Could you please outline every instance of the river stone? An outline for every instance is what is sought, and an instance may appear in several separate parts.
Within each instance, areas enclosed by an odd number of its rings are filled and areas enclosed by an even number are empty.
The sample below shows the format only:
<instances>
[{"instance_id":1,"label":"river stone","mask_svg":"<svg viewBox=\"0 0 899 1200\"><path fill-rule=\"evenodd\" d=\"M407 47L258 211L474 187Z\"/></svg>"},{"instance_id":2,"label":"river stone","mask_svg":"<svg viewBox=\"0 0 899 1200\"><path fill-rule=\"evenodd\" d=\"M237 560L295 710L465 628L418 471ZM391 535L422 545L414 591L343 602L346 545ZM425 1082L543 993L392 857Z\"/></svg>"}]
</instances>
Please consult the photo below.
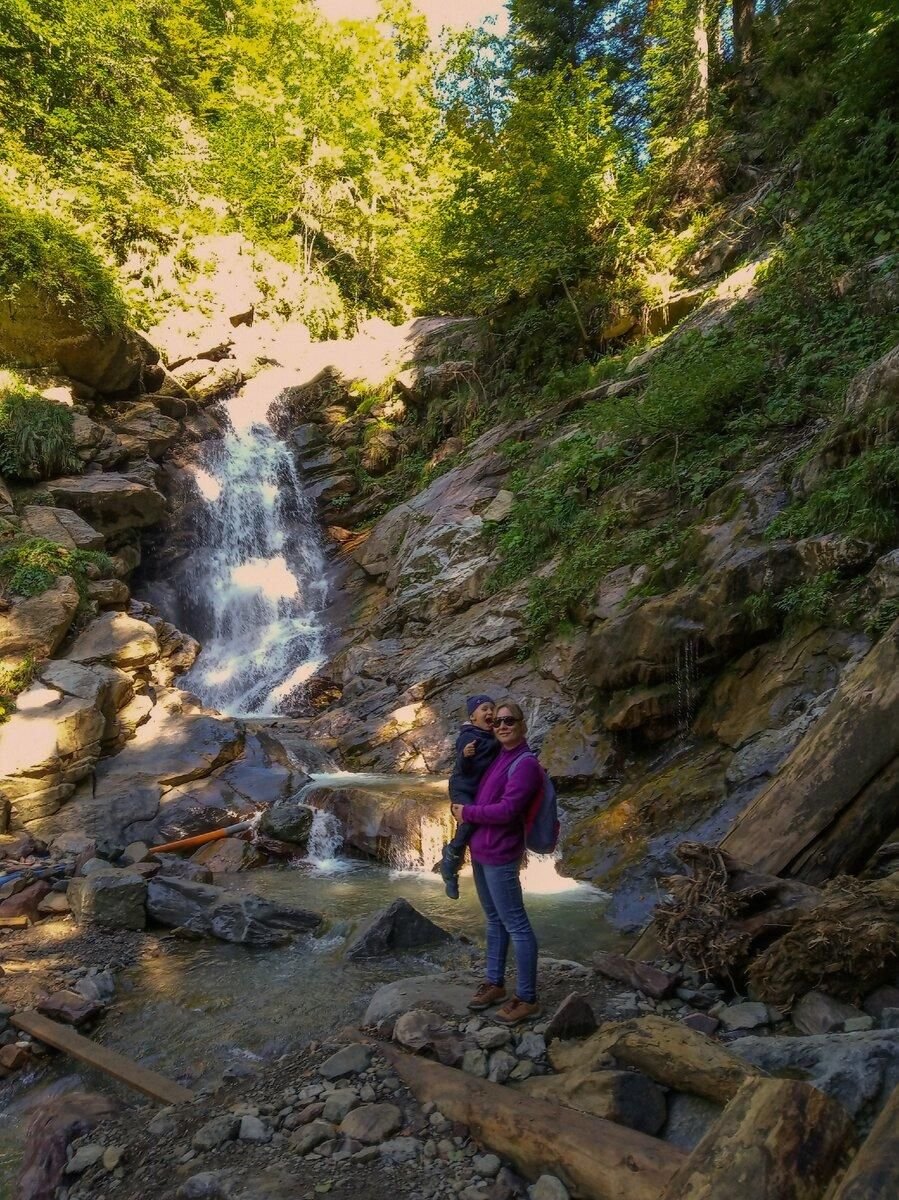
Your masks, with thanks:
<instances>
[{"instance_id":1,"label":"river stone","mask_svg":"<svg viewBox=\"0 0 899 1200\"><path fill-rule=\"evenodd\" d=\"M328 1058L319 1068L319 1072L325 1079L333 1081L344 1076L359 1074L367 1069L371 1062L372 1052L369 1047L359 1044L352 1044L344 1047Z\"/></svg>"},{"instance_id":2,"label":"river stone","mask_svg":"<svg viewBox=\"0 0 899 1200\"><path fill-rule=\"evenodd\" d=\"M502 1167L501 1160L495 1154L487 1153L485 1154L475 1155L471 1160L472 1166L478 1175L485 1179L490 1179L496 1177Z\"/></svg>"},{"instance_id":3,"label":"river stone","mask_svg":"<svg viewBox=\"0 0 899 1200\"><path fill-rule=\"evenodd\" d=\"M108 969L81 977L74 985L74 990L87 999L103 1002L111 1001L115 993L115 982L112 974Z\"/></svg>"},{"instance_id":4,"label":"river stone","mask_svg":"<svg viewBox=\"0 0 899 1200\"><path fill-rule=\"evenodd\" d=\"M262 1120L257 1116L246 1114L241 1119L237 1136L239 1140L262 1144L270 1142L272 1138L272 1129Z\"/></svg>"},{"instance_id":5,"label":"river stone","mask_svg":"<svg viewBox=\"0 0 899 1200\"><path fill-rule=\"evenodd\" d=\"M521 1084L521 1090L532 1097L547 1100L618 1123L651 1135L657 1134L666 1120L667 1108L664 1094L660 1087L638 1072L610 1070L595 1071L588 1068L576 1068L556 1075L534 1077Z\"/></svg>"},{"instance_id":6,"label":"river stone","mask_svg":"<svg viewBox=\"0 0 899 1200\"><path fill-rule=\"evenodd\" d=\"M365 1026L375 1026L382 1021L388 1021L407 1011L420 1008L450 1017L469 1017L468 1003L482 978L472 972L441 972L431 975L410 977L386 984L377 989L368 1005L363 1020Z\"/></svg>"},{"instance_id":7,"label":"river stone","mask_svg":"<svg viewBox=\"0 0 899 1200\"><path fill-rule=\"evenodd\" d=\"M516 1052L519 1057L534 1060L541 1058L546 1052L546 1041L542 1035L530 1031L521 1035L516 1044Z\"/></svg>"},{"instance_id":8,"label":"river stone","mask_svg":"<svg viewBox=\"0 0 899 1200\"><path fill-rule=\"evenodd\" d=\"M722 1110L721 1106L703 1097L672 1091L668 1098L668 1115L667 1120L659 1136L665 1141L686 1151L692 1151L715 1121L720 1117Z\"/></svg>"},{"instance_id":9,"label":"river stone","mask_svg":"<svg viewBox=\"0 0 899 1200\"><path fill-rule=\"evenodd\" d=\"M379 1150L382 1160L392 1164L410 1162L417 1159L422 1149L422 1144L419 1139L409 1136L391 1138L381 1144Z\"/></svg>"},{"instance_id":10,"label":"river stone","mask_svg":"<svg viewBox=\"0 0 899 1200\"><path fill-rule=\"evenodd\" d=\"M306 1155L318 1146L334 1137L336 1133L336 1129L334 1125L324 1120L316 1119L306 1126L296 1131L291 1135L290 1143L299 1155Z\"/></svg>"},{"instance_id":11,"label":"river stone","mask_svg":"<svg viewBox=\"0 0 899 1200\"><path fill-rule=\"evenodd\" d=\"M350 1088L338 1088L328 1094L323 1106L322 1117L327 1121L339 1124L353 1108L357 1107L360 1101L357 1092Z\"/></svg>"},{"instance_id":12,"label":"river stone","mask_svg":"<svg viewBox=\"0 0 899 1200\"><path fill-rule=\"evenodd\" d=\"M488 1074L488 1058L486 1052L480 1049L469 1049L464 1052L461 1067L463 1071L479 1078L486 1078Z\"/></svg>"},{"instance_id":13,"label":"river stone","mask_svg":"<svg viewBox=\"0 0 899 1200\"><path fill-rule=\"evenodd\" d=\"M206 867L214 874L232 874L251 867L262 861L260 853L250 842L238 837L230 837L217 840L200 847L191 857L194 862Z\"/></svg>"},{"instance_id":14,"label":"river stone","mask_svg":"<svg viewBox=\"0 0 899 1200\"><path fill-rule=\"evenodd\" d=\"M398 1107L389 1103L364 1104L350 1112L339 1125L339 1132L360 1142L364 1145L373 1145L384 1141L402 1126L402 1113Z\"/></svg>"},{"instance_id":15,"label":"river stone","mask_svg":"<svg viewBox=\"0 0 899 1200\"><path fill-rule=\"evenodd\" d=\"M104 1153L104 1147L99 1144L88 1144L79 1147L72 1155L65 1167L65 1174L80 1174L101 1160Z\"/></svg>"},{"instance_id":16,"label":"river stone","mask_svg":"<svg viewBox=\"0 0 899 1200\"><path fill-rule=\"evenodd\" d=\"M738 1030L751 1029L769 1024L769 1013L765 1004L757 1002L745 1002L723 1007L714 1014L728 1030Z\"/></svg>"},{"instance_id":17,"label":"river stone","mask_svg":"<svg viewBox=\"0 0 899 1200\"><path fill-rule=\"evenodd\" d=\"M803 995L794 1006L791 1015L792 1022L799 1032L808 1035L821 1035L841 1031L846 1020L863 1016L862 1012L854 1006L834 998L822 991L812 990Z\"/></svg>"},{"instance_id":18,"label":"river stone","mask_svg":"<svg viewBox=\"0 0 899 1200\"><path fill-rule=\"evenodd\" d=\"M178 855L173 853L154 854L153 859L160 866L160 874L170 877L184 878L198 883L213 884L213 875L207 866L188 858L182 858Z\"/></svg>"},{"instance_id":19,"label":"river stone","mask_svg":"<svg viewBox=\"0 0 899 1200\"><path fill-rule=\"evenodd\" d=\"M107 864L105 870L94 871L90 875L73 878L70 882L66 894L76 923L80 926L93 924L122 929L144 929L146 924L147 882L139 875L129 871L112 868Z\"/></svg>"},{"instance_id":20,"label":"river stone","mask_svg":"<svg viewBox=\"0 0 899 1200\"><path fill-rule=\"evenodd\" d=\"M597 1022L592 1008L586 996L577 992L572 992L565 998L552 1015L545 1030L544 1037L547 1044L555 1039L568 1040L590 1036L597 1028Z\"/></svg>"},{"instance_id":21,"label":"river stone","mask_svg":"<svg viewBox=\"0 0 899 1200\"><path fill-rule=\"evenodd\" d=\"M241 1120L236 1116L229 1114L224 1114L216 1117L207 1122L198 1129L192 1139L192 1145L194 1149L202 1152L216 1149L227 1141L234 1139L237 1135Z\"/></svg>"},{"instance_id":22,"label":"river stone","mask_svg":"<svg viewBox=\"0 0 899 1200\"><path fill-rule=\"evenodd\" d=\"M177 1190L176 1195L177 1200L226 1200L229 1194L218 1172L202 1172L188 1178Z\"/></svg>"},{"instance_id":23,"label":"river stone","mask_svg":"<svg viewBox=\"0 0 899 1200\"><path fill-rule=\"evenodd\" d=\"M163 925L185 928L196 933L212 935L224 941L263 946L281 944L290 933L307 932L321 924L321 915L289 906L279 905L254 895L228 891L223 888L194 882L190 880L159 875L148 882L147 914Z\"/></svg>"},{"instance_id":24,"label":"river stone","mask_svg":"<svg viewBox=\"0 0 899 1200\"><path fill-rule=\"evenodd\" d=\"M445 1022L439 1015L422 1010L413 1010L401 1015L395 1023L393 1031L393 1039L405 1048L417 1053L432 1047L438 1034L445 1029Z\"/></svg>"},{"instance_id":25,"label":"river stone","mask_svg":"<svg viewBox=\"0 0 899 1200\"><path fill-rule=\"evenodd\" d=\"M563 1183L556 1176L545 1174L540 1176L536 1182L527 1189L530 1200L569 1200L569 1194Z\"/></svg>"},{"instance_id":26,"label":"river stone","mask_svg":"<svg viewBox=\"0 0 899 1200\"><path fill-rule=\"evenodd\" d=\"M403 897L399 897L388 906L375 915L349 946L346 953L348 958L357 959L382 956L395 951L433 945L452 940L449 933L428 919Z\"/></svg>"},{"instance_id":27,"label":"river stone","mask_svg":"<svg viewBox=\"0 0 899 1200\"><path fill-rule=\"evenodd\" d=\"M805 1037L743 1037L728 1047L734 1054L772 1074L803 1078L840 1103L854 1119L860 1116L865 1125L877 1114L894 1087L899 1083L899 1036L889 1030L874 1030L865 1032L843 1033Z\"/></svg>"},{"instance_id":28,"label":"river stone","mask_svg":"<svg viewBox=\"0 0 899 1200\"><path fill-rule=\"evenodd\" d=\"M39 907L50 891L50 884L42 880L38 880L23 888L15 894L0 902L0 916L7 917L25 916L31 924L39 919Z\"/></svg>"},{"instance_id":29,"label":"river stone","mask_svg":"<svg viewBox=\"0 0 899 1200\"><path fill-rule=\"evenodd\" d=\"M298 804L286 800L273 805L263 813L259 826L260 832L279 840L294 843L300 846L306 845L313 820L313 810L307 806Z\"/></svg>"},{"instance_id":30,"label":"river stone","mask_svg":"<svg viewBox=\"0 0 899 1200\"><path fill-rule=\"evenodd\" d=\"M492 1082L502 1084L506 1082L518 1064L518 1059L512 1054L507 1051L500 1049L490 1054L488 1065L488 1079Z\"/></svg>"},{"instance_id":31,"label":"river stone","mask_svg":"<svg viewBox=\"0 0 899 1200\"><path fill-rule=\"evenodd\" d=\"M88 999L73 991L61 990L39 1001L36 1006L38 1011L47 1017L77 1027L103 1012L103 1005L97 1001Z\"/></svg>"},{"instance_id":32,"label":"river stone","mask_svg":"<svg viewBox=\"0 0 899 1200\"><path fill-rule=\"evenodd\" d=\"M496 1050L508 1045L512 1037L510 1030L499 1026L487 1026L474 1032L474 1038L479 1048L488 1051Z\"/></svg>"}]
</instances>

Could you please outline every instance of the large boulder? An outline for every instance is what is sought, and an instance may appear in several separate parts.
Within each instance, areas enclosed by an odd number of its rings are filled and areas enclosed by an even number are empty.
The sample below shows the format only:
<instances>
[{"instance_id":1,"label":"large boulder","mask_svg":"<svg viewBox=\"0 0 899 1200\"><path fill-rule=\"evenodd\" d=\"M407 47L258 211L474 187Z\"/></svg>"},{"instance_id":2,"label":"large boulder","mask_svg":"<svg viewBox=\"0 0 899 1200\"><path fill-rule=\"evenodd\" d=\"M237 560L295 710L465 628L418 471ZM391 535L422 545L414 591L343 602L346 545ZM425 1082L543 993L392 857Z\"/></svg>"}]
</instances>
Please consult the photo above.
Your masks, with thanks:
<instances>
[{"instance_id":1,"label":"large boulder","mask_svg":"<svg viewBox=\"0 0 899 1200\"><path fill-rule=\"evenodd\" d=\"M383 956L396 951L438 944L451 940L451 934L428 919L404 898L399 897L384 909L377 913L359 933L346 951L348 958L359 959Z\"/></svg>"},{"instance_id":2,"label":"large boulder","mask_svg":"<svg viewBox=\"0 0 899 1200\"><path fill-rule=\"evenodd\" d=\"M74 580L67 576L61 576L50 588L36 596L25 598L15 598L7 612L0 612L0 660L15 660L30 654L39 659L49 657L62 642L71 625L79 605L79 594Z\"/></svg>"},{"instance_id":3,"label":"large boulder","mask_svg":"<svg viewBox=\"0 0 899 1200\"><path fill-rule=\"evenodd\" d=\"M113 471L79 476L62 477L47 482L46 487L58 505L72 509L98 530L107 536L156 524L165 514L165 499L155 488L146 486Z\"/></svg>"},{"instance_id":4,"label":"large boulder","mask_svg":"<svg viewBox=\"0 0 899 1200\"><path fill-rule=\"evenodd\" d=\"M180 427L177 421L165 415L152 403L143 402L133 406L112 422L112 427L128 454L129 458L159 458L176 443L180 436Z\"/></svg>"},{"instance_id":5,"label":"large boulder","mask_svg":"<svg viewBox=\"0 0 899 1200\"><path fill-rule=\"evenodd\" d=\"M155 630L147 623L133 618L122 612L106 612L95 618L78 637L68 653L67 659L85 665L104 663L124 669L135 670L155 662L159 654L159 644Z\"/></svg>"},{"instance_id":6,"label":"large boulder","mask_svg":"<svg viewBox=\"0 0 899 1200\"><path fill-rule=\"evenodd\" d=\"M111 928L132 929L144 929L146 922L146 908L147 884L140 874L110 867L70 881L66 894L76 923L80 925L99 925Z\"/></svg>"},{"instance_id":7,"label":"large boulder","mask_svg":"<svg viewBox=\"0 0 899 1200\"><path fill-rule=\"evenodd\" d=\"M383 1021L390 1021L405 1013L415 1009L423 1009L443 1016L460 1018L469 1016L468 1003L482 979L473 972L441 972L430 975L405 978L383 985L376 990L369 1003L363 1018L363 1025L374 1026Z\"/></svg>"},{"instance_id":8,"label":"large boulder","mask_svg":"<svg viewBox=\"0 0 899 1200\"><path fill-rule=\"evenodd\" d=\"M279 840L305 846L311 829L314 815L311 808L288 800L277 803L265 811L260 821L260 832Z\"/></svg>"},{"instance_id":9,"label":"large boulder","mask_svg":"<svg viewBox=\"0 0 899 1200\"><path fill-rule=\"evenodd\" d=\"M130 330L102 332L87 326L72 309L26 282L16 289L15 298L0 303L0 353L6 358L24 365L55 368L72 379L106 393L122 392L137 387L145 366L158 360L158 354L148 342Z\"/></svg>"},{"instance_id":10,"label":"large boulder","mask_svg":"<svg viewBox=\"0 0 899 1200\"><path fill-rule=\"evenodd\" d=\"M280 944L292 934L307 932L321 924L321 915L290 906L276 904L263 898L181 878L157 876L148 883L148 915L161 924L173 927L180 927L226 941L261 946Z\"/></svg>"},{"instance_id":11,"label":"large boulder","mask_svg":"<svg viewBox=\"0 0 899 1200\"><path fill-rule=\"evenodd\" d=\"M105 540L103 536L73 511L63 508L33 505L25 507L22 512L23 530L32 537L49 540L69 550L95 550L103 548Z\"/></svg>"}]
</instances>

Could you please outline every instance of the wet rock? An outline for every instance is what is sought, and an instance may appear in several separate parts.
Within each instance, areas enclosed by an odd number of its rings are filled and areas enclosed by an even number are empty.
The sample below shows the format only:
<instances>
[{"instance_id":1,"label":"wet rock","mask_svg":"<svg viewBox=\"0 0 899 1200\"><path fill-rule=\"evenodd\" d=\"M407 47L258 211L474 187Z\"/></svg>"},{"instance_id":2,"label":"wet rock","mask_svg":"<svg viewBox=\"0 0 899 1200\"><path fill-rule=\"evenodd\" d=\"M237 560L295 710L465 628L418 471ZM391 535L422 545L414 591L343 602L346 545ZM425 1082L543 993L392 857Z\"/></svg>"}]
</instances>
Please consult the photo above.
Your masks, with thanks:
<instances>
[{"instance_id":1,"label":"wet rock","mask_svg":"<svg viewBox=\"0 0 899 1200\"><path fill-rule=\"evenodd\" d=\"M193 861L205 867L214 874L231 874L250 868L262 861L262 857L251 843L240 838L234 837L217 840L199 848L192 856Z\"/></svg>"},{"instance_id":2,"label":"wet rock","mask_svg":"<svg viewBox=\"0 0 899 1200\"><path fill-rule=\"evenodd\" d=\"M0 1047L0 1067L5 1071L16 1071L27 1065L30 1057L28 1050L18 1044L13 1043Z\"/></svg>"},{"instance_id":3,"label":"wet rock","mask_svg":"<svg viewBox=\"0 0 899 1200\"><path fill-rule=\"evenodd\" d=\"M78 1026L99 1015L103 1010L103 1006L100 1002L86 998L74 991L62 990L40 1000L36 1005L38 1012L52 1019L67 1024Z\"/></svg>"},{"instance_id":4,"label":"wet rock","mask_svg":"<svg viewBox=\"0 0 899 1200\"><path fill-rule=\"evenodd\" d=\"M213 1150L236 1137L240 1126L240 1119L230 1114L223 1114L212 1119L201 1126L193 1136L191 1144L194 1149L201 1152Z\"/></svg>"},{"instance_id":5,"label":"wet rock","mask_svg":"<svg viewBox=\"0 0 899 1200\"><path fill-rule=\"evenodd\" d=\"M821 991L813 990L802 996L793 1007L791 1016L794 1026L802 1033L809 1035L828 1034L842 1030L846 1021L864 1015L855 1006L838 1000Z\"/></svg>"},{"instance_id":6,"label":"wet rock","mask_svg":"<svg viewBox=\"0 0 899 1200\"><path fill-rule=\"evenodd\" d=\"M180 427L177 421L165 415L152 403L145 401L128 408L114 419L111 426L119 441L125 448L130 458L159 458L179 440Z\"/></svg>"},{"instance_id":7,"label":"wet rock","mask_svg":"<svg viewBox=\"0 0 899 1200\"><path fill-rule=\"evenodd\" d=\"M321 916L301 909L277 904L253 895L228 891L218 887L160 875L149 881L147 893L147 914L163 925L186 928L196 933L211 935L225 941L262 946L280 944L291 934L307 932L320 924Z\"/></svg>"},{"instance_id":8,"label":"wet rock","mask_svg":"<svg viewBox=\"0 0 899 1200\"><path fill-rule=\"evenodd\" d=\"M597 1023L592 1007L585 996L573 991L560 1004L549 1020L544 1036L546 1044L555 1039L567 1040L586 1037L596 1031Z\"/></svg>"},{"instance_id":9,"label":"wet rock","mask_svg":"<svg viewBox=\"0 0 899 1200\"><path fill-rule=\"evenodd\" d=\"M855 1118L864 1117L866 1124L876 1114L899 1081L899 1040L892 1031L874 1031L798 1037L743 1037L728 1048L739 1057L760 1067L771 1074L802 1078L839 1102Z\"/></svg>"},{"instance_id":10,"label":"wet rock","mask_svg":"<svg viewBox=\"0 0 899 1200\"><path fill-rule=\"evenodd\" d=\"M401 896L375 916L353 941L346 952L348 958L358 959L382 956L400 950L416 948L437 944L451 940L449 933L429 920Z\"/></svg>"},{"instance_id":11,"label":"wet rock","mask_svg":"<svg viewBox=\"0 0 899 1200\"><path fill-rule=\"evenodd\" d=\"M81 926L93 924L122 929L144 929L146 924L147 883L138 875L127 870L118 870L106 864L105 868L94 872L87 876L72 879L67 890L67 896L75 921Z\"/></svg>"},{"instance_id":12,"label":"wet rock","mask_svg":"<svg viewBox=\"0 0 899 1200\"><path fill-rule=\"evenodd\" d=\"M745 1002L722 1007L714 1013L727 1030L740 1030L751 1029L769 1024L769 1013L766 1005L758 1002Z\"/></svg>"},{"instance_id":13,"label":"wet rock","mask_svg":"<svg viewBox=\"0 0 899 1200\"><path fill-rule=\"evenodd\" d=\"M351 1075L359 1074L367 1069L371 1062L372 1052L369 1047L359 1044L352 1044L342 1048L322 1063L318 1071L326 1080L334 1080Z\"/></svg>"},{"instance_id":14,"label":"wet rock","mask_svg":"<svg viewBox=\"0 0 899 1200\"><path fill-rule=\"evenodd\" d=\"M402 1126L402 1113L397 1106L387 1103L364 1104L348 1114L339 1127L339 1132L360 1142L364 1145L372 1145L385 1141Z\"/></svg>"},{"instance_id":15,"label":"wet rock","mask_svg":"<svg viewBox=\"0 0 899 1200\"><path fill-rule=\"evenodd\" d=\"M301 846L306 845L313 820L313 810L307 806L286 801L282 801L273 805L263 813L259 826L260 832L274 838Z\"/></svg>"},{"instance_id":16,"label":"wet rock","mask_svg":"<svg viewBox=\"0 0 899 1200\"><path fill-rule=\"evenodd\" d=\"M159 864L160 874L170 877L181 878L204 884L213 884L213 872L205 865L188 858L183 858L176 854L170 853L154 854L153 859Z\"/></svg>"}]
</instances>

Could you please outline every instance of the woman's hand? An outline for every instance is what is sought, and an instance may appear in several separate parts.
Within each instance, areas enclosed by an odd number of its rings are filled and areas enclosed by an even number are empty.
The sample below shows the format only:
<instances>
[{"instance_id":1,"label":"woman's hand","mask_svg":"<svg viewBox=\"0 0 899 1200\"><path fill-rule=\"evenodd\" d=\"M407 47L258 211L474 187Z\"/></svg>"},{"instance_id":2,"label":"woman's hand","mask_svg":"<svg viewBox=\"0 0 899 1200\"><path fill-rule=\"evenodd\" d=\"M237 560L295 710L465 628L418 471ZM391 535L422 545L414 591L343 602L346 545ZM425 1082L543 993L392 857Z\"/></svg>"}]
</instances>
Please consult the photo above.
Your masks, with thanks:
<instances>
[{"instance_id":1,"label":"woman's hand","mask_svg":"<svg viewBox=\"0 0 899 1200\"><path fill-rule=\"evenodd\" d=\"M451 806L451 812L454 818L457 822L461 822L463 818L462 814L463 810L463 805L454 803Z\"/></svg>"}]
</instances>

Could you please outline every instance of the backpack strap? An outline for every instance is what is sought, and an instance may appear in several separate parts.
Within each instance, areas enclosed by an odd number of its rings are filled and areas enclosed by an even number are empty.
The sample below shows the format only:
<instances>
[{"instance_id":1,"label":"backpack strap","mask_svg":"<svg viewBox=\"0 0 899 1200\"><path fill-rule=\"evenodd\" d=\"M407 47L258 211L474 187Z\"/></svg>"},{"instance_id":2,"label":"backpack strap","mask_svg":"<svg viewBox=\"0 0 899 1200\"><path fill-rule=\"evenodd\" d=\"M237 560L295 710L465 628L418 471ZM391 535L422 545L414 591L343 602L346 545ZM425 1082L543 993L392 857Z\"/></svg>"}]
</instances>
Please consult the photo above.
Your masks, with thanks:
<instances>
[{"instance_id":1,"label":"backpack strap","mask_svg":"<svg viewBox=\"0 0 899 1200\"><path fill-rule=\"evenodd\" d=\"M536 759L537 755L531 750L527 750L516 757L511 764L507 772L507 779L511 778L511 777L518 765L524 758L529 757Z\"/></svg>"}]
</instances>

